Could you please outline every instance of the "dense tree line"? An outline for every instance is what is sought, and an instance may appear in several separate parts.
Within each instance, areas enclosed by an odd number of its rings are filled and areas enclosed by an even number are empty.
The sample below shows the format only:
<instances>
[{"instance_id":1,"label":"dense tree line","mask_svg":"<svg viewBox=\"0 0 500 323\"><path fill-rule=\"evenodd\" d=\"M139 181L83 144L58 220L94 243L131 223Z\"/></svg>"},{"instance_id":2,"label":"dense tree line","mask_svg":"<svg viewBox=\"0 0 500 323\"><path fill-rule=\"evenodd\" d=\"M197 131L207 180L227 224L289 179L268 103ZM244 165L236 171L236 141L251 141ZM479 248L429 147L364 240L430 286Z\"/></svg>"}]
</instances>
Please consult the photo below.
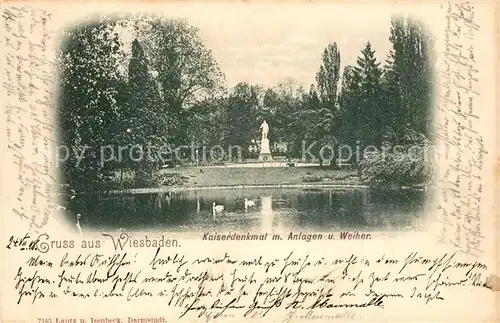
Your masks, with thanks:
<instances>
[{"instance_id":1,"label":"dense tree line","mask_svg":"<svg viewBox=\"0 0 500 323\"><path fill-rule=\"evenodd\" d=\"M137 180L149 181L165 163L154 150L150 152L152 158L143 158L138 162L129 159L127 150L121 158L102 164L99 157L103 146L165 146L176 147L193 143L199 146L241 146L244 159L256 157L251 148L260 139L259 125L265 118L271 126L269 136L274 154L300 159L304 143L317 143L310 152L317 155L322 145L359 147L393 145L428 145L431 131L430 108L432 97L432 42L420 24L410 19L393 19L390 24L391 51L384 62L377 61L374 49L369 41L361 49L355 65L342 66L341 49L333 42L325 47L314 83L306 89L291 79L284 79L276 86L267 88L256 84L241 83L230 89L225 88L223 74L209 49L205 47L196 28L183 21L142 17L138 19L100 19L82 23L68 31L59 52L60 84L60 144L80 153L86 145L85 157L76 168L77 154L71 153L62 168L66 183L83 185L101 183L104 174L111 172L132 172ZM425 161L412 159L405 174L393 175L403 168L400 164L390 168L376 156L372 158L362 157L349 162L359 167L363 176L369 180L384 180L391 178L420 182L427 174ZM119 34L126 30L133 39L127 49ZM106 150L108 159L117 154L117 149ZM330 166L338 166L334 159Z\"/></svg>"}]
</instances>

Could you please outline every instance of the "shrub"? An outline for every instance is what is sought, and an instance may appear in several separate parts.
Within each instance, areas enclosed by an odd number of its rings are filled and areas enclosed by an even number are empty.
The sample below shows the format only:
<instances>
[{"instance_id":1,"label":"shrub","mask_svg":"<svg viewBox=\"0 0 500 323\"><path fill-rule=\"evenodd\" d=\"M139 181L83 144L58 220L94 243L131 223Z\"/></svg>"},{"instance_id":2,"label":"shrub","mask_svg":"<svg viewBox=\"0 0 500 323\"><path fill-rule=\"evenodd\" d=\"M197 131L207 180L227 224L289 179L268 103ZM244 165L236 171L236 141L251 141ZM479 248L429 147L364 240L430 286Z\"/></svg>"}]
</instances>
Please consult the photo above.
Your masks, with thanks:
<instances>
[{"instance_id":1,"label":"shrub","mask_svg":"<svg viewBox=\"0 0 500 323\"><path fill-rule=\"evenodd\" d=\"M307 176L303 177L303 182L320 182L322 181L322 177L321 176L313 175L305 175Z\"/></svg>"},{"instance_id":2,"label":"shrub","mask_svg":"<svg viewBox=\"0 0 500 323\"><path fill-rule=\"evenodd\" d=\"M413 143L404 145L403 148L398 150L404 152L394 152L394 150L388 151L384 153L380 152L374 153L360 162L359 166L360 176L361 179L371 185L384 184L413 187L421 185L425 186L429 186L432 180L433 160L431 153L432 152L430 143L425 136L412 134Z\"/></svg>"},{"instance_id":3,"label":"shrub","mask_svg":"<svg viewBox=\"0 0 500 323\"><path fill-rule=\"evenodd\" d=\"M163 174L158 174L155 179L156 185L161 186L172 186L183 185L188 179L188 177L180 175L181 174L175 173L161 173Z\"/></svg>"}]
</instances>

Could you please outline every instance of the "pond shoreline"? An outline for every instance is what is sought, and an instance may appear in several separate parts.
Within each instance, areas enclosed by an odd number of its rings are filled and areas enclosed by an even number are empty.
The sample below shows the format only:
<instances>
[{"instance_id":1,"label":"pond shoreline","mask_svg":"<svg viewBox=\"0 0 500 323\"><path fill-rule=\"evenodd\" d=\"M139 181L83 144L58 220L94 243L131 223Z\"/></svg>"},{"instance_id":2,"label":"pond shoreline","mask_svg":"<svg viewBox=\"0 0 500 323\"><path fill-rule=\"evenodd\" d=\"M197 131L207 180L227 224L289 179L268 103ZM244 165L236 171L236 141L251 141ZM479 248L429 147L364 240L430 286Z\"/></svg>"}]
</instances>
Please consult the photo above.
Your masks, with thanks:
<instances>
[{"instance_id":1,"label":"pond shoreline","mask_svg":"<svg viewBox=\"0 0 500 323\"><path fill-rule=\"evenodd\" d=\"M82 195L66 205L72 214L84 214L82 225L94 228L98 231L123 230L134 232L153 229L165 232L172 230L176 232L211 231L241 230L245 232L285 230L295 230L316 232L326 230L330 231L377 228L407 230L419 217L422 200L422 195L411 192L407 194L397 194L388 201L386 194L373 194L367 185L331 183L287 183L289 184L253 185L172 186L133 188L126 190L112 190L102 193L97 191ZM213 203L224 207L224 217L214 216ZM242 201L246 198L254 202L253 206L247 208Z\"/></svg>"},{"instance_id":2,"label":"pond shoreline","mask_svg":"<svg viewBox=\"0 0 500 323\"><path fill-rule=\"evenodd\" d=\"M357 170L336 170L321 168L305 168L298 167L276 168L205 168L185 167L187 168L166 169L159 172L161 180L156 183L145 183L137 185L112 185L87 191L80 191L80 194L137 194L204 190L229 189L286 188L319 189L366 189L375 188L384 189L388 191L406 189L398 185L379 183L368 183L361 180ZM58 194L64 194L64 190L61 186Z\"/></svg>"},{"instance_id":3,"label":"pond shoreline","mask_svg":"<svg viewBox=\"0 0 500 323\"><path fill-rule=\"evenodd\" d=\"M113 194L127 193L132 194L143 194L163 192L195 191L198 190L223 189L237 189L260 188L308 188L312 189L316 188L320 189L329 188L352 189L368 189L369 185L355 184L260 184L262 185L256 184L245 185L237 184L235 185L226 185L204 186L165 186L149 188L138 188L122 189L96 192L96 193Z\"/></svg>"},{"instance_id":4,"label":"pond shoreline","mask_svg":"<svg viewBox=\"0 0 500 323\"><path fill-rule=\"evenodd\" d=\"M400 191L405 190L426 191L423 187L380 187L359 183L344 184L322 183L311 183L307 184L255 184L241 185L243 184L227 185L199 186L163 186L155 187L133 188L116 189L95 191L89 194L145 194L165 192L175 192L205 190L228 189L242 189L271 188L312 189L346 189L353 190L382 189L388 191ZM67 194L64 192L54 192L53 195L58 196Z\"/></svg>"}]
</instances>

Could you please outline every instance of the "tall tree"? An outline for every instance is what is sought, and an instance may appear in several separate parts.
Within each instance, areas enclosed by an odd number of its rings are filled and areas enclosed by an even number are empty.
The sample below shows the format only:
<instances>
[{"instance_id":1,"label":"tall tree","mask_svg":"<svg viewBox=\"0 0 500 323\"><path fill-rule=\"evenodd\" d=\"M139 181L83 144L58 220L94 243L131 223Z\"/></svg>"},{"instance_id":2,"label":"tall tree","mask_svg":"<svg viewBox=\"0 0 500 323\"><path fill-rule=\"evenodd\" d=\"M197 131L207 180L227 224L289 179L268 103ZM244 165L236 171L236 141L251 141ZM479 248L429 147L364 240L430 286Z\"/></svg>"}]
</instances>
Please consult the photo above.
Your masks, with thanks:
<instances>
[{"instance_id":1,"label":"tall tree","mask_svg":"<svg viewBox=\"0 0 500 323\"><path fill-rule=\"evenodd\" d=\"M262 89L255 85L251 85L247 83L238 83L232 90L228 99L228 133L227 144L241 147L245 157L248 156L249 148L252 140L258 141L258 121L263 121L258 119L258 110L262 94ZM266 117L261 115L261 119Z\"/></svg>"},{"instance_id":2,"label":"tall tree","mask_svg":"<svg viewBox=\"0 0 500 323\"><path fill-rule=\"evenodd\" d=\"M381 81L382 70L375 57L375 52L372 48L370 42L366 42L365 46L357 60L357 65L354 70L359 77L359 92L357 95L357 101L360 111L359 115L363 132L360 139L364 145L374 145L379 146L382 141L382 136L384 129L384 117L381 112L381 108L383 95Z\"/></svg>"},{"instance_id":3,"label":"tall tree","mask_svg":"<svg viewBox=\"0 0 500 323\"><path fill-rule=\"evenodd\" d=\"M113 31L118 21L102 19L97 21L85 21L81 22L66 32L66 37L58 52L57 60L59 71L60 90L58 107L60 118L59 128L61 141L59 146L66 147L70 150L69 158L62 166L63 173L66 181L72 185L84 186L96 183L102 173L101 161L98 157L101 146L117 144L120 132L114 125L119 121L119 111L124 101L125 82L118 72L118 61L121 55L121 43L117 33ZM82 159L77 167L77 157L73 149L83 154L87 158Z\"/></svg>"},{"instance_id":4,"label":"tall tree","mask_svg":"<svg viewBox=\"0 0 500 323\"><path fill-rule=\"evenodd\" d=\"M208 98L195 104L189 111L189 124L188 133L190 141L199 146L212 147L216 145L225 145L229 136L230 125L228 121L228 109L229 111L228 97L224 96L220 96L220 97Z\"/></svg>"},{"instance_id":5,"label":"tall tree","mask_svg":"<svg viewBox=\"0 0 500 323\"><path fill-rule=\"evenodd\" d=\"M198 29L190 25L184 21L159 18L150 21L150 27L145 38L152 67L158 74L157 78L164 103L165 112L171 120L169 132L173 135L176 144L182 144L186 137L187 122L186 113L190 106L206 97L222 89L224 78L210 50L205 47L198 33Z\"/></svg>"},{"instance_id":6,"label":"tall tree","mask_svg":"<svg viewBox=\"0 0 500 323\"><path fill-rule=\"evenodd\" d=\"M128 73L129 83L129 101L128 110L123 111L126 118L126 132L131 144L138 144L144 147L158 147L165 143L170 138L166 138L167 120L166 116L161 106L161 102L158 87L152 76L143 48L136 38L132 43L132 56L129 63ZM156 149L149 149L148 156L132 164L136 174L145 178L151 178L153 171L157 170L161 165L162 161Z\"/></svg>"},{"instance_id":7,"label":"tall tree","mask_svg":"<svg viewBox=\"0 0 500 323\"><path fill-rule=\"evenodd\" d=\"M295 147L299 146L309 147L314 146L307 150L315 154L322 166L324 161L317 153L326 145L335 146L337 142L335 138L339 130L339 111L337 102L340 65L340 54L336 42L329 44L325 49L322 56L322 62L316 75L316 85L311 85L309 93L304 95L301 101L302 109L294 113L295 122L292 125L298 130L294 139ZM333 159L331 165L336 165Z\"/></svg>"},{"instance_id":8,"label":"tall tree","mask_svg":"<svg viewBox=\"0 0 500 323\"><path fill-rule=\"evenodd\" d=\"M270 129L269 137L275 149L274 153L277 154L286 152L289 156L293 155L293 136L295 129L291 125L293 121L293 117L301 107L301 99L304 95L304 90L301 85L291 78L287 78L282 80L275 86L267 89L264 96L263 103L263 107L266 120L273 126Z\"/></svg>"},{"instance_id":9,"label":"tall tree","mask_svg":"<svg viewBox=\"0 0 500 323\"><path fill-rule=\"evenodd\" d=\"M393 140L401 140L409 129L421 133L428 134L430 129L430 107L432 100L432 89L433 79L432 68L433 64L432 41L420 23L411 19L394 17L391 21L390 36L392 47L386 62L384 79L385 97L385 106Z\"/></svg>"},{"instance_id":10,"label":"tall tree","mask_svg":"<svg viewBox=\"0 0 500 323\"><path fill-rule=\"evenodd\" d=\"M165 131L164 124L166 118L161 108L161 103L159 93L159 89L152 76L143 48L136 38L132 43L132 56L129 63L128 74L130 94L130 100L131 110L128 117L131 124L129 128L133 128L135 134L145 137L152 135L158 135L163 131Z\"/></svg>"},{"instance_id":11,"label":"tall tree","mask_svg":"<svg viewBox=\"0 0 500 323\"><path fill-rule=\"evenodd\" d=\"M384 142L392 146L399 145L414 148L418 147L423 151L428 151L429 142L430 109L432 94L432 84L433 80L432 69L433 64L431 51L432 43L421 24L411 19L394 17L391 22L390 37L392 48L387 59L382 79L383 91L383 102L381 112L385 126ZM390 151L388 154L375 154L371 158L363 160L360 164L360 177L368 182L377 183L384 182L398 185L411 186L417 184L423 184L430 179L431 172L431 164L423 154L414 155L409 158L401 158Z\"/></svg>"},{"instance_id":12,"label":"tall tree","mask_svg":"<svg viewBox=\"0 0 500 323\"><path fill-rule=\"evenodd\" d=\"M336 43L334 42L328 45L325 49L322 56L322 63L316 76L317 87L320 100L325 104L329 105L331 110L336 107L338 91L338 85L340 77L340 53Z\"/></svg>"},{"instance_id":13,"label":"tall tree","mask_svg":"<svg viewBox=\"0 0 500 323\"><path fill-rule=\"evenodd\" d=\"M332 133L332 121L334 116L331 110L321 100L315 85L311 84L309 92L303 95L301 99L301 108L293 114L293 121L291 125L294 129L294 134L293 138L294 146L294 151L298 150L305 154L305 151L309 151L320 164L322 166L325 161L319 154L322 148L327 145L333 146L337 143ZM301 157L308 159L310 156L308 154ZM330 157L325 154L326 160Z\"/></svg>"},{"instance_id":14,"label":"tall tree","mask_svg":"<svg viewBox=\"0 0 500 323\"><path fill-rule=\"evenodd\" d=\"M360 100L359 96L361 92L360 87L361 83L360 74L354 66L348 65L344 67L341 89L339 96L340 116L342 120L340 124L340 140L354 148L356 141L360 140L364 128L362 122L363 115L360 106Z\"/></svg>"}]
</instances>

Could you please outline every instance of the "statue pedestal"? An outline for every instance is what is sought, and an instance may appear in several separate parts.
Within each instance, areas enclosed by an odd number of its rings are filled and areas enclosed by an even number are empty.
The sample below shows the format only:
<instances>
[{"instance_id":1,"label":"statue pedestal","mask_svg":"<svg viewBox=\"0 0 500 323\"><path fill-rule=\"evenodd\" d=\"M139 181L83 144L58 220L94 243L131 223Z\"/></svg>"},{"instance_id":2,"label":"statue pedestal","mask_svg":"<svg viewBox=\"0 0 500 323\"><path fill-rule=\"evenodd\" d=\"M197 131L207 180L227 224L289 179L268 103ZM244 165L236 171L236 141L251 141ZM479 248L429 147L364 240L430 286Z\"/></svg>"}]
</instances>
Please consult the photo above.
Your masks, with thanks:
<instances>
[{"instance_id":1,"label":"statue pedestal","mask_svg":"<svg viewBox=\"0 0 500 323\"><path fill-rule=\"evenodd\" d=\"M261 142L261 149L258 160L261 161L272 161L272 156L269 147L269 140L267 139L263 139Z\"/></svg>"}]
</instances>

